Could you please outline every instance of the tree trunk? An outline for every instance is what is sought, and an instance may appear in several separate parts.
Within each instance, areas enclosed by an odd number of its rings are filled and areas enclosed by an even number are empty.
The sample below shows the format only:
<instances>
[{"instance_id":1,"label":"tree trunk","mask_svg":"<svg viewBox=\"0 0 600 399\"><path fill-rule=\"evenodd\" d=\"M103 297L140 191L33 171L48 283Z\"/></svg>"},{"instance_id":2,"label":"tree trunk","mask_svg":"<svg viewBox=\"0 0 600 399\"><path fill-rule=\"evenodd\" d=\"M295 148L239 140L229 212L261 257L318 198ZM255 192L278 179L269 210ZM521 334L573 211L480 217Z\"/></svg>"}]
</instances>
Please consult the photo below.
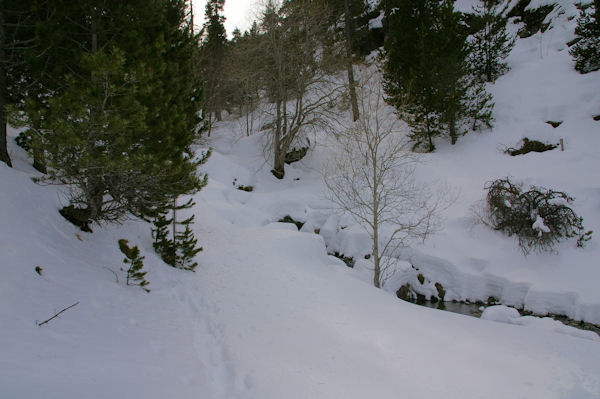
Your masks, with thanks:
<instances>
[{"instance_id":1,"label":"tree trunk","mask_svg":"<svg viewBox=\"0 0 600 399\"><path fill-rule=\"evenodd\" d=\"M451 140L451 145L455 145L457 141L457 139L456 118L452 115L449 122L449 132Z\"/></svg>"},{"instance_id":2,"label":"tree trunk","mask_svg":"<svg viewBox=\"0 0 600 399\"><path fill-rule=\"evenodd\" d=\"M7 149L7 127L5 119L4 110L4 105L2 104L2 100L0 100L0 161L5 162L10 168L12 165Z\"/></svg>"},{"instance_id":3,"label":"tree trunk","mask_svg":"<svg viewBox=\"0 0 600 399\"><path fill-rule=\"evenodd\" d=\"M431 131L429 118L427 115L426 124L426 130L428 142L428 152L434 152L435 148L434 143L433 145L432 135L433 135Z\"/></svg>"},{"instance_id":4,"label":"tree trunk","mask_svg":"<svg viewBox=\"0 0 600 399\"><path fill-rule=\"evenodd\" d=\"M381 288L381 271L378 236L379 218L379 203L378 194L379 186L378 182L380 177L379 174L379 169L377 163L376 153L371 153L372 183L371 192L372 196L371 200L373 201L371 206L372 214L373 241L372 244L373 249L374 269L373 283L376 288Z\"/></svg>"},{"instance_id":5,"label":"tree trunk","mask_svg":"<svg viewBox=\"0 0 600 399\"><path fill-rule=\"evenodd\" d=\"M281 111L282 101L278 100L276 105L277 109L275 132L273 145L274 159L274 166L272 172L275 177L279 179L283 179L285 172L285 153L282 152L281 143L282 127L282 117Z\"/></svg>"},{"instance_id":6,"label":"tree trunk","mask_svg":"<svg viewBox=\"0 0 600 399\"><path fill-rule=\"evenodd\" d=\"M208 137L211 137L212 127L212 112L208 111Z\"/></svg>"},{"instance_id":7,"label":"tree trunk","mask_svg":"<svg viewBox=\"0 0 600 399\"><path fill-rule=\"evenodd\" d=\"M349 0L344 0L345 28L345 36L346 58L346 66L348 78L349 92L353 116L353 120L355 121L359 120L360 116L358 106L353 69L352 56L352 32L351 19L349 5Z\"/></svg>"},{"instance_id":8,"label":"tree trunk","mask_svg":"<svg viewBox=\"0 0 600 399\"><path fill-rule=\"evenodd\" d=\"M36 147L33 148L33 167L38 171L41 173L46 174L47 172L47 167L46 165L44 151L36 146Z\"/></svg>"},{"instance_id":9,"label":"tree trunk","mask_svg":"<svg viewBox=\"0 0 600 399\"><path fill-rule=\"evenodd\" d=\"M274 167L272 171L273 175L277 178L279 179L283 179L285 174L285 154L278 148L275 149L274 160Z\"/></svg>"},{"instance_id":10,"label":"tree trunk","mask_svg":"<svg viewBox=\"0 0 600 399\"><path fill-rule=\"evenodd\" d=\"M100 184L97 183L92 186L90 191L87 195L87 207L86 209L89 213L89 218L88 223L99 220L102 212L103 202L103 198L104 194Z\"/></svg>"},{"instance_id":11,"label":"tree trunk","mask_svg":"<svg viewBox=\"0 0 600 399\"><path fill-rule=\"evenodd\" d=\"M41 173L46 174L47 172L47 168L44 149L42 144L36 145L34 139L34 145L32 145L33 159L33 167ZM37 135L41 135L41 121L37 117L32 120L33 130ZM38 139L40 143L43 141L40 136Z\"/></svg>"},{"instance_id":12,"label":"tree trunk","mask_svg":"<svg viewBox=\"0 0 600 399\"><path fill-rule=\"evenodd\" d=\"M0 8L0 161L5 162L9 167L13 167L7 149L7 122L5 113L6 101L6 84L7 86L5 64L6 60L4 51L5 43L4 20L3 10Z\"/></svg>"},{"instance_id":13,"label":"tree trunk","mask_svg":"<svg viewBox=\"0 0 600 399\"><path fill-rule=\"evenodd\" d=\"M381 272L380 257L378 245L378 222L376 213L377 209L374 209L373 220L373 243L372 241L373 251L374 269L373 282L374 286L381 289ZM376 198L376 193L374 189L373 198Z\"/></svg>"},{"instance_id":14,"label":"tree trunk","mask_svg":"<svg viewBox=\"0 0 600 399\"><path fill-rule=\"evenodd\" d=\"M7 126L5 112L5 101L3 91L0 87L0 161L5 162L9 167L13 167L8 153L7 146ZM2 72L0 69L0 75Z\"/></svg>"}]
</instances>

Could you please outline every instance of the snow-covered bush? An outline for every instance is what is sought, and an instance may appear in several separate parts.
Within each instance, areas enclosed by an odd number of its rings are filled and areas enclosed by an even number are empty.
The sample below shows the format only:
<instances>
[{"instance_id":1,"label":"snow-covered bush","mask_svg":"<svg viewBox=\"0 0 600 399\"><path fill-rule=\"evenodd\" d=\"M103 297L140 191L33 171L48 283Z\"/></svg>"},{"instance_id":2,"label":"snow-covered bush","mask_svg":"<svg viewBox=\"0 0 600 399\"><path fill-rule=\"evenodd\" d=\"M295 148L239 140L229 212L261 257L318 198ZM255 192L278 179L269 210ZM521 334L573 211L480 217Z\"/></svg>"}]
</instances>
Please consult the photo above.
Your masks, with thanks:
<instances>
[{"instance_id":1,"label":"snow-covered bush","mask_svg":"<svg viewBox=\"0 0 600 399\"><path fill-rule=\"evenodd\" d=\"M532 250L540 252L547 251L552 251L558 242L565 238L577 237L577 246L582 247L591 237L592 231L584 232L583 220L568 206L575 200L566 193L534 186L529 187L528 191L522 191L522 184L514 184L507 178L494 180L485 187L488 191L487 198L487 218L490 226L510 236L516 236L519 246L525 255Z\"/></svg>"}]
</instances>

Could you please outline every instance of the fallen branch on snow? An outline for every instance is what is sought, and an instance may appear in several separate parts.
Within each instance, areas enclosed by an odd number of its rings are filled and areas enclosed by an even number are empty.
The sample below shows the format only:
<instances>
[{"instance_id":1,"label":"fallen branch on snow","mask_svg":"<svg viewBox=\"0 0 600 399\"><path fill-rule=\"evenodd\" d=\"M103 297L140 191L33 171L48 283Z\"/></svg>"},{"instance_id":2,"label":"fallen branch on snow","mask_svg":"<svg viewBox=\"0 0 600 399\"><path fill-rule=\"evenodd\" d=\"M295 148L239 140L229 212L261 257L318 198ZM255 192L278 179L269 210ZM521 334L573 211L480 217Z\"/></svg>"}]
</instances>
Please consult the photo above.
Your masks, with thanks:
<instances>
[{"instance_id":1,"label":"fallen branch on snow","mask_svg":"<svg viewBox=\"0 0 600 399\"><path fill-rule=\"evenodd\" d=\"M79 304L79 301L67 307L60 311L50 318L42 322L37 323L38 326L41 326L47 323L53 319L57 317L64 312L69 309Z\"/></svg>"}]
</instances>

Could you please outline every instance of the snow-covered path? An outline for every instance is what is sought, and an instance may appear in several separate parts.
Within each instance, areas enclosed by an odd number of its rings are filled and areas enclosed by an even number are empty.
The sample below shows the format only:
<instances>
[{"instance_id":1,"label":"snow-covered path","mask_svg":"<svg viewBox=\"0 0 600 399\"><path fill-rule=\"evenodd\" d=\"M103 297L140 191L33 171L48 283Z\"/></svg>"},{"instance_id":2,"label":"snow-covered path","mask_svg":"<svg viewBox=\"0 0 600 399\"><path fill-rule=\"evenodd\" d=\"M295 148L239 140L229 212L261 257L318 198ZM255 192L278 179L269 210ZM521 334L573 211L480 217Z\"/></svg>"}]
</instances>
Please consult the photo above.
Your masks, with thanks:
<instances>
[{"instance_id":1,"label":"snow-covered path","mask_svg":"<svg viewBox=\"0 0 600 399\"><path fill-rule=\"evenodd\" d=\"M199 293L210 298L215 305L210 315L216 320L235 379L233 398L271 398L396 397L399 393L418 398L441 397L497 398L516 397L566 397L579 398L600 396L599 366L594 358L600 353L600 343L556 334L548 331L506 325L423 308L396 300L394 296L365 284L361 275L326 254L322 236L307 232L298 232L292 224L273 223L285 209L301 213L301 200L313 205L320 201L315 192L298 197L294 183L295 178L310 179L311 171L291 167L286 181L278 182L263 167L248 177L257 185L252 193L241 192L226 183L234 178L229 171L250 172L221 154L217 143L212 167L213 183L198 198L208 198L204 205L195 210L203 222L196 232L204 238L203 263L199 271ZM218 199L228 210L226 219L207 205ZM263 205L250 208L254 203Z\"/></svg>"}]
</instances>

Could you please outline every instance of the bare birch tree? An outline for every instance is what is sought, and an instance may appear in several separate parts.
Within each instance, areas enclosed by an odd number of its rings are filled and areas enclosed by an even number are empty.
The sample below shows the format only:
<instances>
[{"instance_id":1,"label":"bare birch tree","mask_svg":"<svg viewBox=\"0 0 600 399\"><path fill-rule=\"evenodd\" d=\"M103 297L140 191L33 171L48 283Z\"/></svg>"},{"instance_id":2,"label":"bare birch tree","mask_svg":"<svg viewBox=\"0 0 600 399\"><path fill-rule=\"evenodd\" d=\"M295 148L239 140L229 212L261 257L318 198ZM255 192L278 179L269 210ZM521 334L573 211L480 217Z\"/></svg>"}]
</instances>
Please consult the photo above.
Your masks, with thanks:
<instances>
[{"instance_id":1,"label":"bare birch tree","mask_svg":"<svg viewBox=\"0 0 600 399\"><path fill-rule=\"evenodd\" d=\"M410 148L406 139L400 128L400 121L389 108L385 105L380 82L371 79L365 86L358 88L359 105L362 119L347 126L344 132L337 137L342 151L336 156L324 178L331 199L342 211L351 215L368 233L372 242L372 257L374 265L373 285L380 288L391 275L391 263L389 257L399 248L408 245L413 239L424 240L435 230L439 222L438 214L443 206L442 196L417 183L415 176L416 155L410 152Z\"/></svg>"}]
</instances>

